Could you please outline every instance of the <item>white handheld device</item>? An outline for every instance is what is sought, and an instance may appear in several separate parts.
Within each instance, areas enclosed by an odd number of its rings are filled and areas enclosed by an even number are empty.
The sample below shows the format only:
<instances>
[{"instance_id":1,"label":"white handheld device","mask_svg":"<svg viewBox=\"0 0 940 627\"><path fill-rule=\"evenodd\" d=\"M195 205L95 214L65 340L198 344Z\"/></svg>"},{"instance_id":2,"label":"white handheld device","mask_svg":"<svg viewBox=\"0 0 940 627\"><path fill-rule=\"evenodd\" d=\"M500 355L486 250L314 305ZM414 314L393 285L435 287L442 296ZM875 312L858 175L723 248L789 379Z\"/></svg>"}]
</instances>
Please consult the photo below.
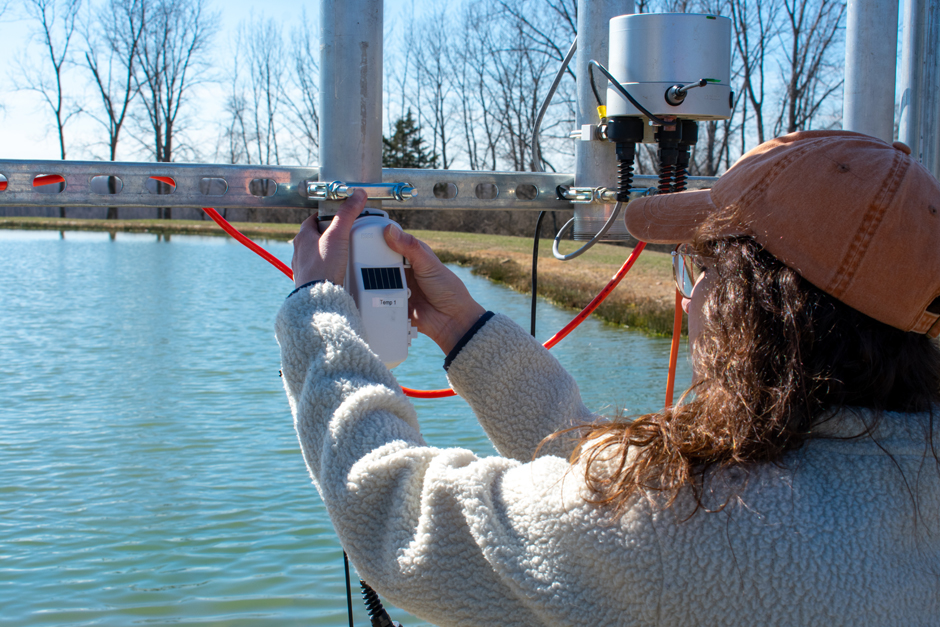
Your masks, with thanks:
<instances>
[{"instance_id":1,"label":"white handheld device","mask_svg":"<svg viewBox=\"0 0 940 627\"><path fill-rule=\"evenodd\" d=\"M409 318L408 299L410 293L405 280L405 260L401 255L392 251L386 244L383 233L386 226L393 223L383 211L380 215L363 215L355 220L350 234L349 259L344 287L353 297L361 315L366 342L390 370L406 359L412 338L417 336L417 329L412 326Z\"/></svg>"}]
</instances>

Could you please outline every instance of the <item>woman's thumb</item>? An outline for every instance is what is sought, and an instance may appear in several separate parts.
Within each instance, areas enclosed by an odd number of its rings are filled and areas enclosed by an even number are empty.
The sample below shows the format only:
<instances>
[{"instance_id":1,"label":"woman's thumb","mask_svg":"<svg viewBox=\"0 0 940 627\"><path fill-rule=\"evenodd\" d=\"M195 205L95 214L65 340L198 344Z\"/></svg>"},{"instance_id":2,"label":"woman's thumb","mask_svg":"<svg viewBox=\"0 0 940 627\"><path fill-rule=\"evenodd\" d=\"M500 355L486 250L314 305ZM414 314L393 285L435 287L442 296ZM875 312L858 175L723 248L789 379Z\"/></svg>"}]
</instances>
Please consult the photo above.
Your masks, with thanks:
<instances>
[{"instance_id":1,"label":"woman's thumb","mask_svg":"<svg viewBox=\"0 0 940 627\"><path fill-rule=\"evenodd\" d=\"M384 233L386 241L391 249L408 259L416 273L421 274L433 273L441 266L440 261L427 245L411 234L403 232L399 226L393 223L385 228Z\"/></svg>"}]
</instances>

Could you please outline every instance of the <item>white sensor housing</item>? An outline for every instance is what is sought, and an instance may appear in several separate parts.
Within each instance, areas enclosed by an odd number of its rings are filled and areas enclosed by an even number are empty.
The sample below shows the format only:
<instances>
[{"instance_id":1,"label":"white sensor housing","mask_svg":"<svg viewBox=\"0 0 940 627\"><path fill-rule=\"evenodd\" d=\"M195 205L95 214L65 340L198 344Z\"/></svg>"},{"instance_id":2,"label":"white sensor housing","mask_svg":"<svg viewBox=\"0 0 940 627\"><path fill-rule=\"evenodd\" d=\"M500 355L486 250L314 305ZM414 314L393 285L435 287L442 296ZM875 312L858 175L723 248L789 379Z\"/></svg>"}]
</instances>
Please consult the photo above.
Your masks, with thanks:
<instances>
[{"instance_id":1,"label":"white sensor housing","mask_svg":"<svg viewBox=\"0 0 940 627\"><path fill-rule=\"evenodd\" d=\"M386 217L378 215L366 215L358 218L354 223L350 234L349 257L345 285L346 290L352 295L361 315L365 341L390 370L406 359L412 338L417 336L417 329L411 326L408 305L409 291L406 284L404 258L387 247L383 233L385 227L393 222Z\"/></svg>"},{"instance_id":2,"label":"white sensor housing","mask_svg":"<svg viewBox=\"0 0 940 627\"><path fill-rule=\"evenodd\" d=\"M672 116L688 120L716 120L730 118L732 92L730 84L731 64L731 21L727 18L711 15L666 13L662 14L636 14L619 16L610 20L609 59L608 69L637 101L656 116ZM643 116L642 112L635 107L615 88L607 85L607 116ZM688 89L679 105L670 104L665 96L670 88L697 83L702 79L710 81L703 87ZM595 81L605 81L604 77L595 70Z\"/></svg>"}]
</instances>

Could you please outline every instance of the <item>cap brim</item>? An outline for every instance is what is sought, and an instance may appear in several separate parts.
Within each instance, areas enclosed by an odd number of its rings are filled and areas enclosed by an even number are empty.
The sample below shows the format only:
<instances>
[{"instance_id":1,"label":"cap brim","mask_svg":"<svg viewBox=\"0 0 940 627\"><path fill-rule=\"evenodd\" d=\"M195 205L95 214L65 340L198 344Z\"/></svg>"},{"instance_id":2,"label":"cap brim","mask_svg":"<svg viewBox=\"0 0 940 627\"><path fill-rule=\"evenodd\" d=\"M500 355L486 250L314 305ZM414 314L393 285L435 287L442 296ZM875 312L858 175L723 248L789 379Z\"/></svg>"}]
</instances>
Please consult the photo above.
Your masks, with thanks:
<instances>
[{"instance_id":1,"label":"cap brim","mask_svg":"<svg viewBox=\"0 0 940 627\"><path fill-rule=\"evenodd\" d=\"M633 200L627 205L624 218L626 228L631 235L644 242L666 244L677 244L691 241L698 227L711 215L717 211L711 197L710 190L706 189L656 195Z\"/></svg>"}]
</instances>

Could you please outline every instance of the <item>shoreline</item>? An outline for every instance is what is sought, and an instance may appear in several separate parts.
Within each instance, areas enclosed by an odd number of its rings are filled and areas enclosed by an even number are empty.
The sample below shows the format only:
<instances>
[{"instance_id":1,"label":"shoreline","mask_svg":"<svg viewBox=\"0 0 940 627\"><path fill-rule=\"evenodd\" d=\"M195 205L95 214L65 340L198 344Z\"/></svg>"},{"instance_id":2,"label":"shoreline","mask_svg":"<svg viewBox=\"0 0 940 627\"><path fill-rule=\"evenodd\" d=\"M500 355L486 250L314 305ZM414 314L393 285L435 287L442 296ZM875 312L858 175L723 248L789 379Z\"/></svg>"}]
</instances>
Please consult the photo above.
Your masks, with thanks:
<instances>
[{"instance_id":1,"label":"shoreline","mask_svg":"<svg viewBox=\"0 0 940 627\"><path fill-rule=\"evenodd\" d=\"M632 270L593 314L606 323L638 329L650 335L672 335L674 298L670 257L667 253L645 250ZM470 267L473 273L524 294L530 294L532 247L532 238L451 232L411 230L410 232L427 243L442 261ZM561 262L552 257L550 237L540 241L538 295L558 306L576 311L584 308L606 284L633 250L628 247L599 244L573 262ZM93 220L60 218L0 217L0 228L10 230L84 231L142 233L161 235L202 235L230 237L211 220ZM300 225L292 223L232 223L247 237L290 242ZM564 242L564 249L575 249L581 242ZM687 332L683 322L683 335Z\"/></svg>"},{"instance_id":2,"label":"shoreline","mask_svg":"<svg viewBox=\"0 0 940 627\"><path fill-rule=\"evenodd\" d=\"M204 221L188 220L108 220L38 217L1 217L0 228L10 230L90 231L193 235L214 235L229 236L209 218ZM263 237L280 240L291 240L298 229L300 225L289 223L251 223L233 222L237 229L249 237Z\"/></svg>"}]
</instances>

